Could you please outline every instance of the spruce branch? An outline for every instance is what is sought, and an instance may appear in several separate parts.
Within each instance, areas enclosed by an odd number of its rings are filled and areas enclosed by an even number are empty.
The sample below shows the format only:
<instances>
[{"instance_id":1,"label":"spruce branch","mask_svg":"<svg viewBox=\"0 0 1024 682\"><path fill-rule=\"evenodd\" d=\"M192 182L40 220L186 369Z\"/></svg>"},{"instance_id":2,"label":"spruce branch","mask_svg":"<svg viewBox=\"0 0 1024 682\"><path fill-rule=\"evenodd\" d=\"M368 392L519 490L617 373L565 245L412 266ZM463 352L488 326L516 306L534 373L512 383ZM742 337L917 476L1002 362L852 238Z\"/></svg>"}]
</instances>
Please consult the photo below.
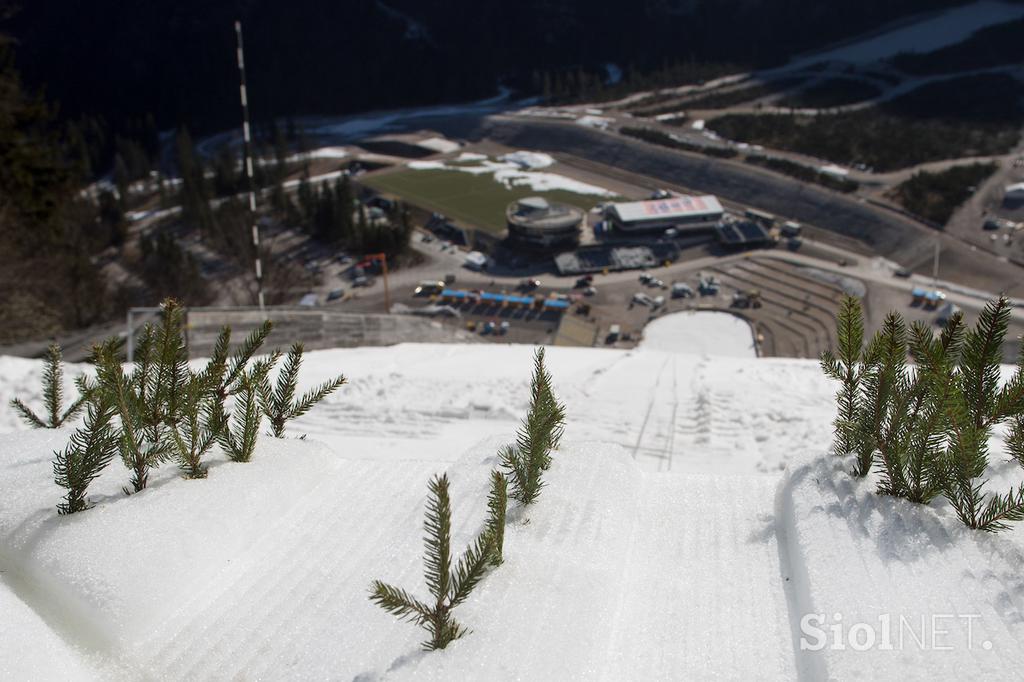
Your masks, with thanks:
<instances>
[{"instance_id":1,"label":"spruce branch","mask_svg":"<svg viewBox=\"0 0 1024 682\"><path fill-rule=\"evenodd\" d=\"M824 351L821 357L821 367L827 376L841 383L840 389L836 395L838 414L834 423L835 435L833 450L837 455L846 455L856 450L856 430L857 414L860 403L860 386L863 376L862 358L864 339L863 310L859 299L846 295L841 301L837 319L837 355L830 350Z\"/></svg>"},{"instance_id":2,"label":"spruce branch","mask_svg":"<svg viewBox=\"0 0 1024 682\"><path fill-rule=\"evenodd\" d=\"M346 382L345 376L340 376L323 383L296 400L295 395L299 371L301 366L304 349L302 343L295 343L288 352L281 370L278 374L275 385L272 390L268 379L260 383L260 398L261 408L270 422L272 435L279 438L283 437L287 422L304 414L315 405Z\"/></svg>"},{"instance_id":3,"label":"spruce branch","mask_svg":"<svg viewBox=\"0 0 1024 682\"><path fill-rule=\"evenodd\" d=\"M565 408L555 399L551 386L551 381L544 364L544 348L539 348L534 357L534 370L531 382L531 399L529 411L517 431L515 445L504 448L500 454L502 466L508 474L511 487L511 496L525 505L532 504L537 498L543 485L543 472L551 466L550 452L561 437L565 420Z\"/></svg>"},{"instance_id":4,"label":"spruce branch","mask_svg":"<svg viewBox=\"0 0 1024 682\"><path fill-rule=\"evenodd\" d=\"M491 566L499 566L503 561L503 546L508 498L508 481L500 471L494 470L491 474L491 487L488 499L488 530L492 539L492 545Z\"/></svg>"},{"instance_id":5,"label":"spruce branch","mask_svg":"<svg viewBox=\"0 0 1024 682\"><path fill-rule=\"evenodd\" d=\"M415 597L405 590L377 580L371 585L370 600L399 619L417 624L429 633L429 638L421 644L425 650L443 649L452 641L465 635L469 631L453 619L452 612L455 607L464 602L485 574L494 552L494 536L489 524L466 550L452 569L451 543L451 503L447 475L433 477L430 483L424 523L424 577L434 603L429 604Z\"/></svg>"},{"instance_id":6,"label":"spruce branch","mask_svg":"<svg viewBox=\"0 0 1024 682\"><path fill-rule=\"evenodd\" d=\"M37 415L20 399L14 398L9 403L23 421L34 428L58 428L77 416L84 408L89 395L80 389L80 396L64 410L63 405L64 390L63 385L63 361L61 348L54 343L47 347L42 378L42 387L43 401L46 414L44 418Z\"/></svg>"},{"instance_id":7,"label":"spruce branch","mask_svg":"<svg viewBox=\"0 0 1024 682\"><path fill-rule=\"evenodd\" d=\"M66 490L64 501L57 506L59 514L72 514L89 508L86 498L88 487L109 463L117 453L117 438L111 423L114 411L111 405L89 402L87 408L84 424L73 433L67 447L63 450L54 452L53 470L55 483Z\"/></svg>"},{"instance_id":8,"label":"spruce branch","mask_svg":"<svg viewBox=\"0 0 1024 682\"><path fill-rule=\"evenodd\" d=\"M23 421L34 428L48 428L48 424L41 419L25 404L19 398L15 398L10 401L11 407L15 410Z\"/></svg>"}]
</instances>

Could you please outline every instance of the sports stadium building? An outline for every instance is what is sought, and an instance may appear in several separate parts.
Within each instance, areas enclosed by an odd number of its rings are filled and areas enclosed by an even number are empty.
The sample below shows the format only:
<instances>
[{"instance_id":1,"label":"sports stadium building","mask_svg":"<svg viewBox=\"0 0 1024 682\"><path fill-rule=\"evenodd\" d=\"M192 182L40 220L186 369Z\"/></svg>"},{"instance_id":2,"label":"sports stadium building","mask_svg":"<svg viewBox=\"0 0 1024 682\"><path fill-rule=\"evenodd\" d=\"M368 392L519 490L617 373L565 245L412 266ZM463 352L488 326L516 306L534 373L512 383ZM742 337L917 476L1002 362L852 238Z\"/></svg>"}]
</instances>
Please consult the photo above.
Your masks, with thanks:
<instances>
[{"instance_id":1,"label":"sports stadium building","mask_svg":"<svg viewBox=\"0 0 1024 682\"><path fill-rule=\"evenodd\" d=\"M724 209L714 195L692 196L680 195L660 199L610 204L605 210L605 217L619 232L632 233L663 230L674 228L681 232L712 230L724 217Z\"/></svg>"},{"instance_id":2,"label":"sports stadium building","mask_svg":"<svg viewBox=\"0 0 1024 682\"><path fill-rule=\"evenodd\" d=\"M573 247L579 243L580 231L585 213L580 209L570 205L550 202L542 197L528 197L512 203L506 209L507 226L510 240L519 244L536 248L563 247Z\"/></svg>"}]
</instances>

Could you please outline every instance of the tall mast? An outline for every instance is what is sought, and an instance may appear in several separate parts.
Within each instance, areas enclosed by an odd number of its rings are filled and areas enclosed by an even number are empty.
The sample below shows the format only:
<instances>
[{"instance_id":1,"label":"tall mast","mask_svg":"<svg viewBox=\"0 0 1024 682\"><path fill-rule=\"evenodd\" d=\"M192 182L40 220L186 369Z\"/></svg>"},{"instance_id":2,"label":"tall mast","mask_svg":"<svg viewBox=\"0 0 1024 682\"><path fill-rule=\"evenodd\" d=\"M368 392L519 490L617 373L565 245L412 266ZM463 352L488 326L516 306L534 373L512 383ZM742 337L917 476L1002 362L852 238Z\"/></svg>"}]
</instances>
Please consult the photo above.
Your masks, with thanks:
<instances>
[{"instance_id":1,"label":"tall mast","mask_svg":"<svg viewBox=\"0 0 1024 682\"><path fill-rule=\"evenodd\" d=\"M244 160L248 186L249 206L252 223L252 240L254 248L255 258L254 263L259 306L261 313L265 310L262 267L260 253L260 240L259 229L256 214L256 202L254 186L251 135L244 58L242 29L241 22L236 20L235 25L237 40L237 57L240 79L240 95L243 118L243 138Z\"/></svg>"}]
</instances>

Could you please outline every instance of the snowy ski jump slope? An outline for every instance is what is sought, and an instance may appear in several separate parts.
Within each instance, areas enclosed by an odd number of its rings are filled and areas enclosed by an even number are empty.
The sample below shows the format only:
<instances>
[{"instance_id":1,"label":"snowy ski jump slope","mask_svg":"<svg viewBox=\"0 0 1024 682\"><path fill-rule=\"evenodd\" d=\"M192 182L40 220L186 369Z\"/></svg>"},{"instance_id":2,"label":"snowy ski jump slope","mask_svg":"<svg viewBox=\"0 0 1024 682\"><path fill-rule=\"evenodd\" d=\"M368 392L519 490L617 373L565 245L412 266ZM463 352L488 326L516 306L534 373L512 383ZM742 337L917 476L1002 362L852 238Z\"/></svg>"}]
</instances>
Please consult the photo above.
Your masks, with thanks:
<instances>
[{"instance_id":1,"label":"snowy ski jump slope","mask_svg":"<svg viewBox=\"0 0 1024 682\"><path fill-rule=\"evenodd\" d=\"M51 451L65 444L69 431L25 432L3 410L0 471L0 679L591 680L761 680L1011 678L1024 666L1024 535L1020 528L994 537L964 530L947 508L921 508L872 495L873 482L853 482L829 456L833 390L813 362L685 355L644 348L632 351L550 348L548 358L556 389L568 405L568 428L538 504L527 512L510 510L503 565L485 578L455 616L474 632L442 652L421 653L422 630L396 621L367 600L369 584L378 577L425 597L421 566L423 505L429 476L447 470L453 486L453 546L459 550L479 531L486 515L487 475L526 408L532 346L404 345L308 353L300 390L341 370L351 382L291 428L307 440L262 438L251 464L235 464L215 455L206 481L185 481L169 466L155 472L150 489L127 498L119 492L128 474L115 462L91 488L94 509L69 517L56 517L60 491L52 484ZM890 615L892 648L800 650L800 619L820 612L824 628L867 623L880 633L879 616ZM37 391L39 363L0 357L0 400ZM997 464L998 490L1020 477L1018 469Z\"/></svg>"}]
</instances>

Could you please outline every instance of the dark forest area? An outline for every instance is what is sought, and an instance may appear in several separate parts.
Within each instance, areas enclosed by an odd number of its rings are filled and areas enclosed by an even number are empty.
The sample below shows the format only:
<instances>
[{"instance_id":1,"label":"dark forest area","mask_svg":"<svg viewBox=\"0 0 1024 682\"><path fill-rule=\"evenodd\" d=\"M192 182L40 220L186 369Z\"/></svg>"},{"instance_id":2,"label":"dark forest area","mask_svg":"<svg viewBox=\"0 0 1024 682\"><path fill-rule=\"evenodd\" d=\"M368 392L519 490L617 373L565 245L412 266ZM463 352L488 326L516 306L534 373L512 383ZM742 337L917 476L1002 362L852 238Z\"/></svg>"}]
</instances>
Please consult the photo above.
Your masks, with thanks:
<instances>
[{"instance_id":1,"label":"dark forest area","mask_svg":"<svg viewBox=\"0 0 1024 682\"><path fill-rule=\"evenodd\" d=\"M89 3L54 0L24 4L6 24L17 41L18 64L30 89L44 88L65 120L77 120L143 143L152 130L188 126L195 135L213 132L238 124L234 20L239 17L244 23L253 112L257 120L299 114L333 114L462 100L493 95L501 84L523 93L596 95L604 87L606 62L619 65L625 78L620 88L665 84L691 64L725 64L755 67L775 64L792 55L908 15L956 4L951 0L866 0L840 3L809 0L611 0L587 3L580 0L430 0L347 0L331 3L309 0L282 3L265 0L157 0L140 4L101 0Z\"/></svg>"}]
</instances>

